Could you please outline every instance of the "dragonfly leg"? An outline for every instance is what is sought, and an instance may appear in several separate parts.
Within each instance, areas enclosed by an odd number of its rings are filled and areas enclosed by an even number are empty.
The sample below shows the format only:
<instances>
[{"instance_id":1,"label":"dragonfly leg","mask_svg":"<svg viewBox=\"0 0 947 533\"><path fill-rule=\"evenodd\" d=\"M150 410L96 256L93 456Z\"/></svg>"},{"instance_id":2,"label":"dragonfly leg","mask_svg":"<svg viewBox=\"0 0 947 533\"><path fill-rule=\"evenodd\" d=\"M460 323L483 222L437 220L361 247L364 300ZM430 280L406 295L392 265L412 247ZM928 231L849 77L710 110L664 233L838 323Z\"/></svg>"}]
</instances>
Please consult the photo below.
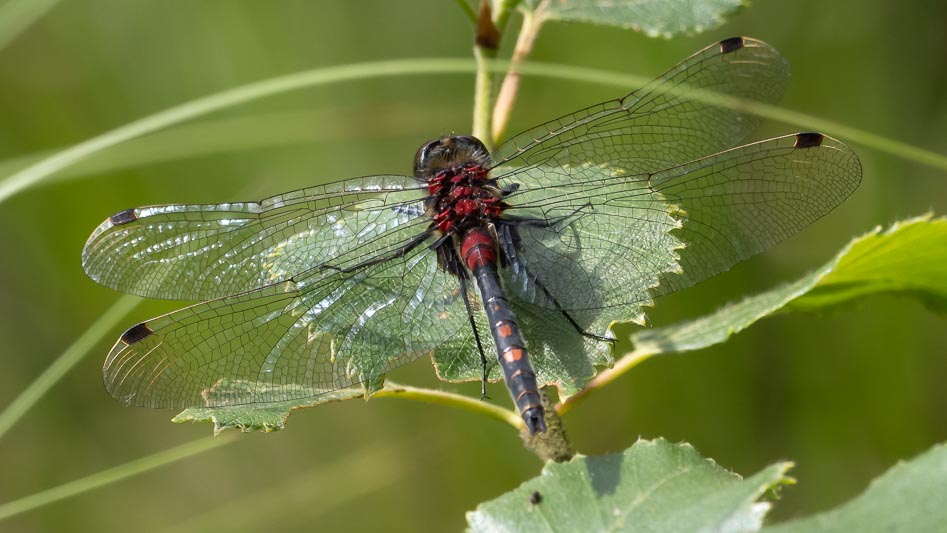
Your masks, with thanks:
<instances>
[{"instance_id":1,"label":"dragonfly leg","mask_svg":"<svg viewBox=\"0 0 947 533\"><path fill-rule=\"evenodd\" d=\"M548 228L553 227L577 215L581 215L582 211L593 206L589 203L576 208L570 213L549 218L542 218L528 217L505 214L497 222L502 223L514 223L520 225L524 225L542 228Z\"/></svg>"},{"instance_id":2,"label":"dragonfly leg","mask_svg":"<svg viewBox=\"0 0 947 533\"><path fill-rule=\"evenodd\" d=\"M559 311L567 320L578 333L587 338L594 340L611 344L615 344L616 340L615 338L598 335L584 330L576 321L561 305L555 297L542 282L538 277L530 273L524 265L524 269L528 277L532 278L533 283L550 299Z\"/></svg>"},{"instance_id":3,"label":"dragonfly leg","mask_svg":"<svg viewBox=\"0 0 947 533\"><path fill-rule=\"evenodd\" d=\"M360 269L378 264L394 259L403 257L416 247L424 242L434 231L429 229L413 238L400 248L393 251L393 252L375 257L354 265L343 267L327 264L320 265L315 268L334 270L343 273L350 273Z\"/></svg>"},{"instance_id":4,"label":"dragonfly leg","mask_svg":"<svg viewBox=\"0 0 947 533\"><path fill-rule=\"evenodd\" d=\"M487 396L486 390L487 376L487 360L483 350L480 338L473 314L467 291L467 283L465 274L461 274L459 277L462 297L465 305L467 315L472 329L480 358L482 371L481 376L481 400L491 399Z\"/></svg>"},{"instance_id":5,"label":"dragonfly leg","mask_svg":"<svg viewBox=\"0 0 947 533\"><path fill-rule=\"evenodd\" d=\"M424 209L416 205L398 205L390 207L392 210L400 214L405 214L417 217L425 214Z\"/></svg>"},{"instance_id":6,"label":"dragonfly leg","mask_svg":"<svg viewBox=\"0 0 947 533\"><path fill-rule=\"evenodd\" d=\"M602 342L614 343L616 339L595 334L584 330L571 315L563 307L552 293L538 277L530 271L526 264L517 257L519 238L514 226L509 224L502 224L498 229L500 247L506 258L507 264L514 265L515 269L522 271L526 278L536 285L577 332L587 338ZM578 208L571 214L546 220L536 219L526 219L527 222L535 222L538 227L546 227L554 225L566 218L574 215L583 208Z\"/></svg>"},{"instance_id":7,"label":"dragonfly leg","mask_svg":"<svg viewBox=\"0 0 947 533\"><path fill-rule=\"evenodd\" d=\"M502 264L513 268L517 272L525 269L518 255L520 247L520 238L516 229L516 225L524 225L542 228L548 228L559 224L591 204L586 205L576 209L572 213L547 219L543 219L532 217L522 217L514 215L507 215L494 221L500 249L502 253Z\"/></svg>"}]
</instances>

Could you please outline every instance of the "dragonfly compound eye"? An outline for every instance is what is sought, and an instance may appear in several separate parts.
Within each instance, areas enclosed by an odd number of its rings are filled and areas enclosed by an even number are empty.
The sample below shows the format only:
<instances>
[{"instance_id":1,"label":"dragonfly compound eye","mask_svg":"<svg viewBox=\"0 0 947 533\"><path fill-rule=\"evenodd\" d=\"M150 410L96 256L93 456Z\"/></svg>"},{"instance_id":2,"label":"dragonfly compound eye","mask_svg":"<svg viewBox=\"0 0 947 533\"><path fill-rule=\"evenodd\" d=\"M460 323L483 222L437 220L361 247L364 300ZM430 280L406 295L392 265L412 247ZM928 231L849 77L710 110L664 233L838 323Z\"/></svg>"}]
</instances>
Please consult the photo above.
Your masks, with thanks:
<instances>
[{"instance_id":1,"label":"dragonfly compound eye","mask_svg":"<svg viewBox=\"0 0 947 533\"><path fill-rule=\"evenodd\" d=\"M489 161L489 153L481 141L472 136L458 136L454 137L445 137L430 141L422 146L415 155L414 176L419 179L426 180L440 170L452 170L472 164L481 167L486 165Z\"/></svg>"}]
</instances>

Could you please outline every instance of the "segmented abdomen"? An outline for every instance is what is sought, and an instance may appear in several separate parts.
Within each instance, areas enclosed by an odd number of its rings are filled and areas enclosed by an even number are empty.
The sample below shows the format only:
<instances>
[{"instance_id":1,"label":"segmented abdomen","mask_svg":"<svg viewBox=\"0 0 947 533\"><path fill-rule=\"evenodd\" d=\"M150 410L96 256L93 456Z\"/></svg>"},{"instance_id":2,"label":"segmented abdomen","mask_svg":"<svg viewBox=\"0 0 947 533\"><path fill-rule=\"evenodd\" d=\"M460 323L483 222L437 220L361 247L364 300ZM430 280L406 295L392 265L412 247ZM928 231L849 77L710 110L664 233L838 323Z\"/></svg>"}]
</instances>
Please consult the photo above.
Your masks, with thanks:
<instances>
[{"instance_id":1,"label":"segmented abdomen","mask_svg":"<svg viewBox=\"0 0 947 533\"><path fill-rule=\"evenodd\" d=\"M530 433L545 432L544 411L542 406L535 374L529 361L527 350L514 314L500 284L497 268L496 242L484 229L476 228L467 232L462 242L461 253L464 261L473 274L480 292L484 308L497 350L498 359L504 374L505 381Z\"/></svg>"}]
</instances>

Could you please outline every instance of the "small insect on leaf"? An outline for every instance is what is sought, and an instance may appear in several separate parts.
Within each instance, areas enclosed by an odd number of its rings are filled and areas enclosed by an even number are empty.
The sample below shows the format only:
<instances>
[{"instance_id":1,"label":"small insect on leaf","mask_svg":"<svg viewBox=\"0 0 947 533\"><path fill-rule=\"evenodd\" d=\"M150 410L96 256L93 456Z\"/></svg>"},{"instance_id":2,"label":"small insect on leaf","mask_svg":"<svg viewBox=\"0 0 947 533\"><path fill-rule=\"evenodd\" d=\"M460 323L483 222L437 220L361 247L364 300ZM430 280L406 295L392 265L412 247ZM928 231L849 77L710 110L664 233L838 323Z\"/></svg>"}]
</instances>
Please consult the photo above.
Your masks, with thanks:
<instances>
[{"instance_id":1,"label":"small insect on leaf","mask_svg":"<svg viewBox=\"0 0 947 533\"><path fill-rule=\"evenodd\" d=\"M539 491L535 491L531 494L530 499L530 504L535 506L540 504L542 502L543 498L540 492Z\"/></svg>"}]
</instances>

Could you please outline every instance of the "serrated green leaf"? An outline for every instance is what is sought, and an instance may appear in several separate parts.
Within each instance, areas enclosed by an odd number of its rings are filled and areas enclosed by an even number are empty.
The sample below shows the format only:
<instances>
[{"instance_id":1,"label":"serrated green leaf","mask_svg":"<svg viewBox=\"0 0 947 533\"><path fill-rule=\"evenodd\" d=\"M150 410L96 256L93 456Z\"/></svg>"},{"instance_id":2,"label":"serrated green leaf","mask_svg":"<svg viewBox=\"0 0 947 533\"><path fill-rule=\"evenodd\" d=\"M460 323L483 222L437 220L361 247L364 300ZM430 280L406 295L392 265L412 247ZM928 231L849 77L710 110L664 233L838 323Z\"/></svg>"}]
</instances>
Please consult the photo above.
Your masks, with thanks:
<instances>
[{"instance_id":1,"label":"serrated green leaf","mask_svg":"<svg viewBox=\"0 0 947 533\"><path fill-rule=\"evenodd\" d=\"M171 420L176 423L210 421L214 423L214 433L217 434L228 429L238 429L244 432L258 431L269 432L282 430L289 415L294 410L332 402L363 398L365 394L364 388L353 387L333 391L314 397L290 401L261 404L253 404L211 408L192 408L184 410ZM225 395L231 394L239 397L246 397L248 388L259 388L264 386L255 382L230 381L220 383L208 394ZM287 397L299 396L291 390L286 390ZM293 389L289 385L286 389Z\"/></svg>"},{"instance_id":2,"label":"serrated green leaf","mask_svg":"<svg viewBox=\"0 0 947 533\"><path fill-rule=\"evenodd\" d=\"M651 290L660 284L663 276L680 271L678 253L685 245L676 233L681 224L674 216L679 208L653 193L646 181L624 176L624 171L605 165L582 163L569 166L569 172L518 172L516 180L523 190L518 197L518 215L542 218L564 214L544 212L530 205L539 204L551 180L560 179L565 182L558 185L557 205L580 205L588 200L588 183L596 183L597 195L615 194L614 199L569 222L569 232L535 231L527 227L519 229L519 238L526 243L521 251L522 259L553 293L563 295L574 293L579 277L597 280L580 299L573 295L571 317L595 334L604 334L613 320L622 318L640 323L645 321L644 307L651 304ZM613 364L610 345L577 334L575 328L559 310L531 294L516 292L523 283L510 268L500 272L508 289L517 297L509 300L524 334L524 339L539 385L556 385L561 400L575 394L596 374L596 368ZM439 378L450 381L475 381L481 378L481 364L472 334L455 337L432 352ZM617 250L650 258L647 268L630 267ZM496 347L491 336L480 334L484 353L496 354ZM480 332L491 331L481 311L473 313ZM490 379L500 379L500 371L492 356L487 366ZM514 168L500 167L495 171L502 176ZM570 261L561 261L568 252Z\"/></svg>"},{"instance_id":3,"label":"serrated green leaf","mask_svg":"<svg viewBox=\"0 0 947 533\"><path fill-rule=\"evenodd\" d=\"M838 265L808 293L792 302L791 309L803 309L823 307L878 292L906 292L922 295L926 301L941 307L947 304L947 219L941 217L934 219L928 215L896 223L887 231L881 234L879 229L854 241L836 260Z\"/></svg>"},{"instance_id":4,"label":"serrated green leaf","mask_svg":"<svg viewBox=\"0 0 947 533\"><path fill-rule=\"evenodd\" d=\"M501 497L482 504L474 511L466 514L470 530L476 532L533 531L702 531L737 532L758 530L771 504L758 501L766 491L792 481L784 475L792 463L775 463L746 480L704 458L690 445L669 443L661 438L653 441L640 440L623 453L594 457L579 456L567 463L548 463L540 475Z\"/></svg>"},{"instance_id":5,"label":"serrated green leaf","mask_svg":"<svg viewBox=\"0 0 947 533\"><path fill-rule=\"evenodd\" d=\"M530 0L523 3L523 9L533 12L544 20L576 21L634 29L653 37L669 37L679 34L696 34L716 28L724 22L725 17L734 14L746 4L743 0L584 0Z\"/></svg>"},{"instance_id":6,"label":"serrated green leaf","mask_svg":"<svg viewBox=\"0 0 947 533\"><path fill-rule=\"evenodd\" d=\"M809 517L763 528L764 533L818 532L822 533L847 532L927 532L944 531L947 524L947 445L941 444L909 462L897 464L880 477L875 479L864 493L836 509Z\"/></svg>"},{"instance_id":7,"label":"serrated green leaf","mask_svg":"<svg viewBox=\"0 0 947 533\"><path fill-rule=\"evenodd\" d=\"M636 355L650 355L699 349L722 342L760 319L778 312L797 310L813 310L843 303L859 297L886 292L902 292L921 297L938 308L947 308L947 218L934 218L930 214L895 224L884 233L880 227L854 240L830 261L815 271L794 282L725 306L711 315L665 327L641 330L632 335Z\"/></svg>"}]
</instances>

